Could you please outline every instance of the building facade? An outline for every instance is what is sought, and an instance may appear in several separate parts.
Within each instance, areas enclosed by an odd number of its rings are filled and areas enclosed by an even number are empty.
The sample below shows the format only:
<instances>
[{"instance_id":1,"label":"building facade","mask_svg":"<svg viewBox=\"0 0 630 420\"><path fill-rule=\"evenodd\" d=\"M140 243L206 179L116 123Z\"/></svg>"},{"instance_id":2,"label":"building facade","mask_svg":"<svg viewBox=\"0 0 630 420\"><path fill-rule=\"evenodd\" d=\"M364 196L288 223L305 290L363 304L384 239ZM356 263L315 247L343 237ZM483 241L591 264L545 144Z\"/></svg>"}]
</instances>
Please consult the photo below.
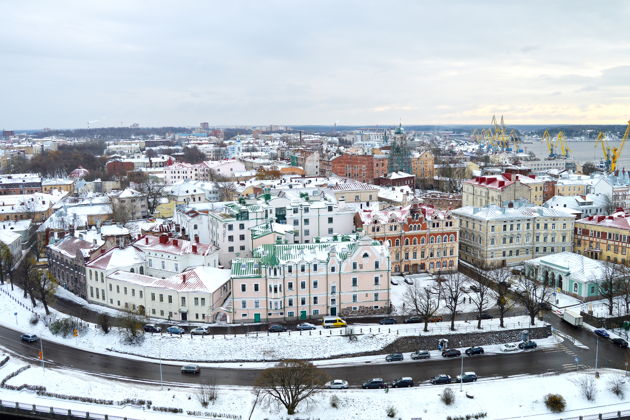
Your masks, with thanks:
<instances>
[{"instance_id":1,"label":"building facade","mask_svg":"<svg viewBox=\"0 0 630 420\"><path fill-rule=\"evenodd\" d=\"M505 173L501 175L474 177L476 178L462 182L463 191L462 204L466 206L483 207L491 205L501 206L509 202L524 199L535 205L542 205L544 194L544 183L533 176L529 176L520 174Z\"/></svg>"},{"instance_id":2,"label":"building facade","mask_svg":"<svg viewBox=\"0 0 630 420\"><path fill-rule=\"evenodd\" d=\"M331 172L339 176L350 178L365 183L374 183L377 178L384 176L388 173L388 160L386 155L370 155L344 154L331 160Z\"/></svg>"},{"instance_id":3,"label":"building facade","mask_svg":"<svg viewBox=\"0 0 630 420\"><path fill-rule=\"evenodd\" d=\"M610 215L599 215L586 217L575 222L575 230L574 249L576 253L597 260L607 261L615 263L626 264L630 261L630 215L623 212L617 212Z\"/></svg>"},{"instance_id":4,"label":"building facade","mask_svg":"<svg viewBox=\"0 0 630 420\"><path fill-rule=\"evenodd\" d=\"M435 162L434 155L429 151L425 151L421 153L414 153L414 154L411 160L412 169L412 173L419 179L433 179L435 175Z\"/></svg>"}]
</instances>

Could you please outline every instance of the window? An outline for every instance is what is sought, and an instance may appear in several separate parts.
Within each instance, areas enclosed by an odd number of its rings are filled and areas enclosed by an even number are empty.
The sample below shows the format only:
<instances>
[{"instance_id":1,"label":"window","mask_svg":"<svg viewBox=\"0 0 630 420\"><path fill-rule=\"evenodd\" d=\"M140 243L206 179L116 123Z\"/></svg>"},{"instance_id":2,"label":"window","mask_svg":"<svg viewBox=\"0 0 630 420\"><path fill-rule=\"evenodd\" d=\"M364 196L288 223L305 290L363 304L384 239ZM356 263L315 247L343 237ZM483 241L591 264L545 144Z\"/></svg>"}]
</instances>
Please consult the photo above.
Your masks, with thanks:
<instances>
[{"instance_id":1,"label":"window","mask_svg":"<svg viewBox=\"0 0 630 420\"><path fill-rule=\"evenodd\" d=\"M173 302L172 296L170 295L168 295L168 303L172 304Z\"/></svg>"},{"instance_id":2,"label":"window","mask_svg":"<svg viewBox=\"0 0 630 420\"><path fill-rule=\"evenodd\" d=\"M240 241L244 241L245 240L245 236L246 235L243 234L239 235L239 239Z\"/></svg>"},{"instance_id":3,"label":"window","mask_svg":"<svg viewBox=\"0 0 630 420\"><path fill-rule=\"evenodd\" d=\"M336 271L336 267L335 266L331 266L330 269L331 272L335 272Z\"/></svg>"},{"instance_id":4,"label":"window","mask_svg":"<svg viewBox=\"0 0 630 420\"><path fill-rule=\"evenodd\" d=\"M127 287L124 287L124 294L127 295Z\"/></svg>"},{"instance_id":5,"label":"window","mask_svg":"<svg viewBox=\"0 0 630 420\"><path fill-rule=\"evenodd\" d=\"M336 285L331 285L331 293L332 295L336 294Z\"/></svg>"},{"instance_id":6,"label":"window","mask_svg":"<svg viewBox=\"0 0 630 420\"><path fill-rule=\"evenodd\" d=\"M379 293L374 293L374 301L378 301L379 299Z\"/></svg>"},{"instance_id":7,"label":"window","mask_svg":"<svg viewBox=\"0 0 630 420\"><path fill-rule=\"evenodd\" d=\"M159 297L159 301L162 302L164 301L163 296L163 294L160 294Z\"/></svg>"},{"instance_id":8,"label":"window","mask_svg":"<svg viewBox=\"0 0 630 420\"><path fill-rule=\"evenodd\" d=\"M288 300L288 306L291 307L293 306L293 300L294 299L290 298Z\"/></svg>"},{"instance_id":9,"label":"window","mask_svg":"<svg viewBox=\"0 0 630 420\"><path fill-rule=\"evenodd\" d=\"M163 271L165 268L165 261L162 260L161 263L161 267Z\"/></svg>"},{"instance_id":10,"label":"window","mask_svg":"<svg viewBox=\"0 0 630 420\"><path fill-rule=\"evenodd\" d=\"M332 235L334 231L333 232L333 228L328 228L328 234L331 235Z\"/></svg>"},{"instance_id":11,"label":"window","mask_svg":"<svg viewBox=\"0 0 630 420\"><path fill-rule=\"evenodd\" d=\"M232 224L229 224L227 225L228 231L233 231L233 226Z\"/></svg>"},{"instance_id":12,"label":"window","mask_svg":"<svg viewBox=\"0 0 630 420\"><path fill-rule=\"evenodd\" d=\"M254 292L258 292L259 290L259 284L255 283L257 284L254 284Z\"/></svg>"},{"instance_id":13,"label":"window","mask_svg":"<svg viewBox=\"0 0 630 420\"><path fill-rule=\"evenodd\" d=\"M359 267L358 266L357 262L353 262L352 265L352 269L355 270Z\"/></svg>"},{"instance_id":14,"label":"window","mask_svg":"<svg viewBox=\"0 0 630 420\"><path fill-rule=\"evenodd\" d=\"M375 276L374 279L374 285L379 285L380 283L380 278L379 276Z\"/></svg>"},{"instance_id":15,"label":"window","mask_svg":"<svg viewBox=\"0 0 630 420\"><path fill-rule=\"evenodd\" d=\"M573 292L576 293L578 292L578 284L576 283L574 283L573 288Z\"/></svg>"},{"instance_id":16,"label":"window","mask_svg":"<svg viewBox=\"0 0 630 420\"><path fill-rule=\"evenodd\" d=\"M292 266L290 265L286 267L288 268L287 269L288 273L292 273Z\"/></svg>"},{"instance_id":17,"label":"window","mask_svg":"<svg viewBox=\"0 0 630 420\"><path fill-rule=\"evenodd\" d=\"M308 226L310 222L308 218L306 218L303 220L303 224L306 226Z\"/></svg>"},{"instance_id":18,"label":"window","mask_svg":"<svg viewBox=\"0 0 630 420\"><path fill-rule=\"evenodd\" d=\"M199 302L199 298L198 297L194 297L194 305L197 306L198 306Z\"/></svg>"},{"instance_id":19,"label":"window","mask_svg":"<svg viewBox=\"0 0 630 420\"><path fill-rule=\"evenodd\" d=\"M201 298L201 305L204 306L205 306L205 298Z\"/></svg>"},{"instance_id":20,"label":"window","mask_svg":"<svg viewBox=\"0 0 630 420\"><path fill-rule=\"evenodd\" d=\"M186 299L185 297L181 297L181 306L186 306Z\"/></svg>"},{"instance_id":21,"label":"window","mask_svg":"<svg viewBox=\"0 0 630 420\"><path fill-rule=\"evenodd\" d=\"M245 227L246 226L242 223L240 223L239 226L239 230L243 230Z\"/></svg>"},{"instance_id":22,"label":"window","mask_svg":"<svg viewBox=\"0 0 630 420\"><path fill-rule=\"evenodd\" d=\"M357 294L353 294L352 297L352 302L355 303L358 301L358 296Z\"/></svg>"},{"instance_id":23,"label":"window","mask_svg":"<svg viewBox=\"0 0 630 420\"><path fill-rule=\"evenodd\" d=\"M316 289L317 289L318 285L318 281L316 280L314 280L313 283L313 288Z\"/></svg>"},{"instance_id":24,"label":"window","mask_svg":"<svg viewBox=\"0 0 630 420\"><path fill-rule=\"evenodd\" d=\"M375 261L375 269L380 269L380 261L376 260L378 261Z\"/></svg>"},{"instance_id":25,"label":"window","mask_svg":"<svg viewBox=\"0 0 630 420\"><path fill-rule=\"evenodd\" d=\"M234 241L234 237L235 236L231 235L229 236L228 237L228 242L232 242Z\"/></svg>"},{"instance_id":26,"label":"window","mask_svg":"<svg viewBox=\"0 0 630 420\"><path fill-rule=\"evenodd\" d=\"M295 226L299 226L299 221L298 219L294 219L293 221L293 225Z\"/></svg>"},{"instance_id":27,"label":"window","mask_svg":"<svg viewBox=\"0 0 630 420\"><path fill-rule=\"evenodd\" d=\"M300 304L302 305L306 305L306 299L307 298L303 297L301 298L300 299Z\"/></svg>"},{"instance_id":28,"label":"window","mask_svg":"<svg viewBox=\"0 0 630 420\"><path fill-rule=\"evenodd\" d=\"M303 274L305 271L305 265L301 265L300 268L300 270Z\"/></svg>"},{"instance_id":29,"label":"window","mask_svg":"<svg viewBox=\"0 0 630 420\"><path fill-rule=\"evenodd\" d=\"M352 280L352 287L357 287L358 283L358 279L355 277L353 277Z\"/></svg>"},{"instance_id":30,"label":"window","mask_svg":"<svg viewBox=\"0 0 630 420\"><path fill-rule=\"evenodd\" d=\"M148 262L148 266L151 267L152 267L152 259L149 259Z\"/></svg>"},{"instance_id":31,"label":"window","mask_svg":"<svg viewBox=\"0 0 630 420\"><path fill-rule=\"evenodd\" d=\"M306 289L306 283L305 281L301 281L300 283L300 287L302 290Z\"/></svg>"},{"instance_id":32,"label":"window","mask_svg":"<svg viewBox=\"0 0 630 420\"><path fill-rule=\"evenodd\" d=\"M311 235L310 234L310 233L309 229L305 229L304 231L304 235L307 236Z\"/></svg>"},{"instance_id":33,"label":"window","mask_svg":"<svg viewBox=\"0 0 630 420\"><path fill-rule=\"evenodd\" d=\"M291 291L293 290L293 281L292 283L291 281L287 283L288 290Z\"/></svg>"},{"instance_id":34,"label":"window","mask_svg":"<svg viewBox=\"0 0 630 420\"><path fill-rule=\"evenodd\" d=\"M178 263L174 263L174 270L177 272L179 272Z\"/></svg>"},{"instance_id":35,"label":"window","mask_svg":"<svg viewBox=\"0 0 630 420\"><path fill-rule=\"evenodd\" d=\"M242 309L246 309L247 307L247 302L244 300L242 300L241 303L241 307Z\"/></svg>"},{"instance_id":36,"label":"window","mask_svg":"<svg viewBox=\"0 0 630 420\"><path fill-rule=\"evenodd\" d=\"M260 302L259 300L255 300L254 303L254 308L258 309L260 306Z\"/></svg>"},{"instance_id":37,"label":"window","mask_svg":"<svg viewBox=\"0 0 630 420\"><path fill-rule=\"evenodd\" d=\"M328 217L328 223L331 224L333 223L333 219L332 217Z\"/></svg>"},{"instance_id":38,"label":"window","mask_svg":"<svg viewBox=\"0 0 630 420\"><path fill-rule=\"evenodd\" d=\"M318 268L318 265L317 264L313 264L313 266L312 271L316 272Z\"/></svg>"},{"instance_id":39,"label":"window","mask_svg":"<svg viewBox=\"0 0 630 420\"><path fill-rule=\"evenodd\" d=\"M246 284L241 284L241 292L246 292Z\"/></svg>"},{"instance_id":40,"label":"window","mask_svg":"<svg viewBox=\"0 0 630 420\"><path fill-rule=\"evenodd\" d=\"M135 297L135 288L134 290L132 287L131 292L132 297Z\"/></svg>"},{"instance_id":41,"label":"window","mask_svg":"<svg viewBox=\"0 0 630 420\"><path fill-rule=\"evenodd\" d=\"M318 304L318 297L316 296L314 297L313 298L313 304L316 305Z\"/></svg>"},{"instance_id":42,"label":"window","mask_svg":"<svg viewBox=\"0 0 630 420\"><path fill-rule=\"evenodd\" d=\"M228 252L234 252L234 248L233 246L229 246L228 248Z\"/></svg>"}]
</instances>

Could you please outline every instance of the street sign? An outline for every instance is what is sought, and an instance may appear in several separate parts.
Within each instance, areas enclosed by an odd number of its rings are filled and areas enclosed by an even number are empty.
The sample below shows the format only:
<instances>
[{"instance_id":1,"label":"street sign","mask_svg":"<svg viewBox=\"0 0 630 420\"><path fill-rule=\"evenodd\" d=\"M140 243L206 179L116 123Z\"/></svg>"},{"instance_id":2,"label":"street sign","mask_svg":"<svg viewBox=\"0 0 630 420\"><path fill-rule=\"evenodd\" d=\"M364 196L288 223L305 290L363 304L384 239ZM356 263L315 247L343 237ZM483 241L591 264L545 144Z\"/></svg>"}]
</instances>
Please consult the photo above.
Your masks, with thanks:
<instances>
[{"instance_id":1,"label":"street sign","mask_svg":"<svg viewBox=\"0 0 630 420\"><path fill-rule=\"evenodd\" d=\"M76 329L74 329L73 332L74 337L77 337L78 335L78 330Z\"/></svg>"},{"instance_id":2,"label":"street sign","mask_svg":"<svg viewBox=\"0 0 630 420\"><path fill-rule=\"evenodd\" d=\"M577 364L579 362L579 358L578 357L574 357L576 358L574 359Z\"/></svg>"}]
</instances>

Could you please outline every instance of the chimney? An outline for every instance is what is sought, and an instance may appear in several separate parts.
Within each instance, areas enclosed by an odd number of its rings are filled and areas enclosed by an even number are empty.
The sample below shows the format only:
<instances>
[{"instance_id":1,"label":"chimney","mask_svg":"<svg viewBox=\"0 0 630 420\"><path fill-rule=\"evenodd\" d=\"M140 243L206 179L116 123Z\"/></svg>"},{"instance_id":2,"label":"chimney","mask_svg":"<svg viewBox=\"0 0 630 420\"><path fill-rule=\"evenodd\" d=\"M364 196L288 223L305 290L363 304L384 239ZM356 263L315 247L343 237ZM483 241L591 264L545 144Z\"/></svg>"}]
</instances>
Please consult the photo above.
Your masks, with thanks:
<instances>
[{"instance_id":1,"label":"chimney","mask_svg":"<svg viewBox=\"0 0 630 420\"><path fill-rule=\"evenodd\" d=\"M198 243L200 242L199 237L199 236L200 235L196 234L194 236L194 240L197 244Z\"/></svg>"},{"instance_id":2,"label":"chimney","mask_svg":"<svg viewBox=\"0 0 630 420\"><path fill-rule=\"evenodd\" d=\"M186 273L184 273L186 272L182 273L182 282L185 283L186 283Z\"/></svg>"},{"instance_id":3,"label":"chimney","mask_svg":"<svg viewBox=\"0 0 630 420\"><path fill-rule=\"evenodd\" d=\"M197 254L197 247L196 245L192 245L192 252L193 254Z\"/></svg>"},{"instance_id":4,"label":"chimney","mask_svg":"<svg viewBox=\"0 0 630 420\"><path fill-rule=\"evenodd\" d=\"M173 239L172 244L177 247L178 245L178 241L177 239Z\"/></svg>"},{"instance_id":5,"label":"chimney","mask_svg":"<svg viewBox=\"0 0 630 420\"><path fill-rule=\"evenodd\" d=\"M164 244L168 243L168 235L164 234L161 234L159 238L159 242L160 244Z\"/></svg>"},{"instance_id":6,"label":"chimney","mask_svg":"<svg viewBox=\"0 0 630 420\"><path fill-rule=\"evenodd\" d=\"M145 238L145 244L149 245L147 244L149 244L149 240L148 236L146 237Z\"/></svg>"}]
</instances>

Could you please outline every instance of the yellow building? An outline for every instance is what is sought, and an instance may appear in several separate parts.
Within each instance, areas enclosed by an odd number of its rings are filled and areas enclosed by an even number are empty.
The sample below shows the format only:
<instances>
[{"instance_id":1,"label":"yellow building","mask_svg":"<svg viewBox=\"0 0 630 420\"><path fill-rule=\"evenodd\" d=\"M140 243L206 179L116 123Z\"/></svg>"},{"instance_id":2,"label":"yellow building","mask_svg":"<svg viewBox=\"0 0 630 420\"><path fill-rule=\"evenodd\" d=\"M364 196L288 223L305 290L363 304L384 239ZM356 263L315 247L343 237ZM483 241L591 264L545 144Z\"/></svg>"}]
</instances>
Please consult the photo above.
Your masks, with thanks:
<instances>
[{"instance_id":1,"label":"yellow building","mask_svg":"<svg viewBox=\"0 0 630 420\"><path fill-rule=\"evenodd\" d=\"M418 178L429 179L433 179L435 175L435 169L434 165L435 161L434 156L430 151L425 151L419 154L414 154L411 160L413 174Z\"/></svg>"},{"instance_id":2,"label":"yellow building","mask_svg":"<svg viewBox=\"0 0 630 420\"><path fill-rule=\"evenodd\" d=\"M54 190L65 192L72 194L74 192L74 188L75 180L71 179L64 179L61 178L57 179L46 179L42 181L42 191L45 193L50 193Z\"/></svg>"},{"instance_id":3,"label":"yellow building","mask_svg":"<svg viewBox=\"0 0 630 420\"><path fill-rule=\"evenodd\" d=\"M160 218L171 218L174 216L176 205L176 201L165 198L161 198L160 202L156 208L154 213L155 217Z\"/></svg>"},{"instance_id":4,"label":"yellow building","mask_svg":"<svg viewBox=\"0 0 630 420\"><path fill-rule=\"evenodd\" d=\"M630 254L630 216L621 211L608 216L598 215L588 217L575 222L574 248L574 252L588 257L594 259L608 261L615 263L628 264L630 261L628 257Z\"/></svg>"},{"instance_id":5,"label":"yellow building","mask_svg":"<svg viewBox=\"0 0 630 420\"><path fill-rule=\"evenodd\" d=\"M583 182L574 181L568 180L558 180L555 185L555 195L561 196L565 196L586 195L588 191L587 190L587 184Z\"/></svg>"}]
</instances>

